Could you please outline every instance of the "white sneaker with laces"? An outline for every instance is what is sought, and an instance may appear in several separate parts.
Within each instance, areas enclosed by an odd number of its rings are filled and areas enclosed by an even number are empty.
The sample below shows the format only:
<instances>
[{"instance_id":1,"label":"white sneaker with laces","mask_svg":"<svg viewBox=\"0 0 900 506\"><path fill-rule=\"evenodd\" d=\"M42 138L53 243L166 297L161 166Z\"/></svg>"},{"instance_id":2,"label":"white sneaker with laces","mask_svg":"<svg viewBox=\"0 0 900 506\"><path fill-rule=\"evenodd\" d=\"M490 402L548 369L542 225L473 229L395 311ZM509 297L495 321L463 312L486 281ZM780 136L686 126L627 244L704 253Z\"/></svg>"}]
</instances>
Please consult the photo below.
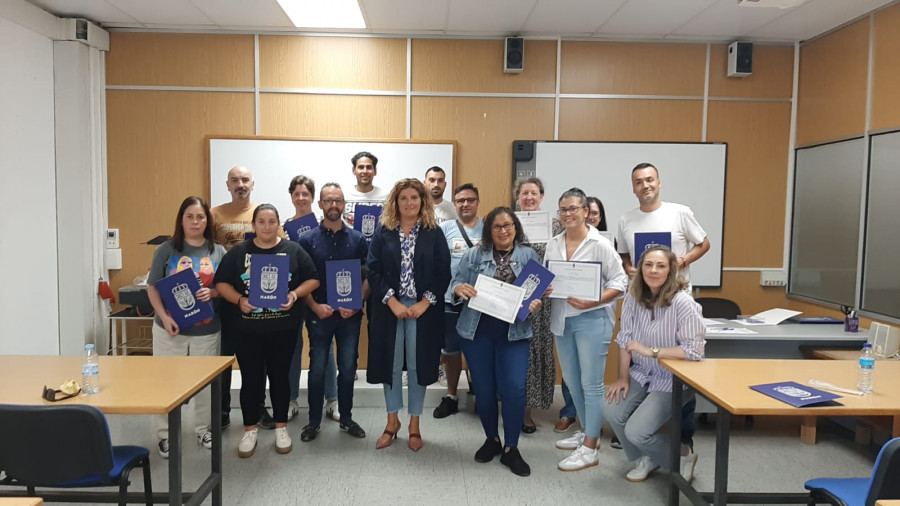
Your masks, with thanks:
<instances>
[{"instance_id":1,"label":"white sneaker with laces","mask_svg":"<svg viewBox=\"0 0 900 506\"><path fill-rule=\"evenodd\" d=\"M442 362L439 366L438 383L442 386L446 387L447 385L447 378L445 370L445 366Z\"/></svg>"},{"instance_id":2,"label":"white sneaker with laces","mask_svg":"<svg viewBox=\"0 0 900 506\"><path fill-rule=\"evenodd\" d=\"M562 471L578 471L589 467L596 466L598 462L597 456L599 451L582 445L580 447L573 451L571 455L559 463L558 468Z\"/></svg>"},{"instance_id":3,"label":"white sneaker with laces","mask_svg":"<svg viewBox=\"0 0 900 506\"><path fill-rule=\"evenodd\" d=\"M211 430L207 429L202 432L197 433L198 444L200 444L203 448L208 449L212 449L212 435Z\"/></svg>"},{"instance_id":4,"label":"white sneaker with laces","mask_svg":"<svg viewBox=\"0 0 900 506\"><path fill-rule=\"evenodd\" d=\"M634 468L626 474L626 479L631 482L640 482L645 480L651 472L659 468L659 466L654 464L650 457L646 456L642 456L637 460Z\"/></svg>"},{"instance_id":5,"label":"white sneaker with laces","mask_svg":"<svg viewBox=\"0 0 900 506\"><path fill-rule=\"evenodd\" d=\"M685 480L689 483L692 481L696 464L699 455L691 448L689 455L680 457L680 471Z\"/></svg>"},{"instance_id":6,"label":"white sneaker with laces","mask_svg":"<svg viewBox=\"0 0 900 506\"><path fill-rule=\"evenodd\" d=\"M297 399L290 401L288 410L287 421L289 422L295 418L299 413L300 409Z\"/></svg>"},{"instance_id":7,"label":"white sneaker with laces","mask_svg":"<svg viewBox=\"0 0 900 506\"><path fill-rule=\"evenodd\" d=\"M583 432L577 429L572 436L562 439L558 440L556 443L556 448L564 450L575 450L582 446L585 436Z\"/></svg>"},{"instance_id":8,"label":"white sneaker with laces","mask_svg":"<svg viewBox=\"0 0 900 506\"><path fill-rule=\"evenodd\" d=\"M247 458L252 457L257 446L258 428L253 429L248 431L245 431L239 444L238 453L240 458Z\"/></svg>"},{"instance_id":9,"label":"white sneaker with laces","mask_svg":"<svg viewBox=\"0 0 900 506\"><path fill-rule=\"evenodd\" d=\"M338 401L327 401L324 409L326 417L336 421L340 422L340 414L338 405Z\"/></svg>"},{"instance_id":10,"label":"white sneaker with laces","mask_svg":"<svg viewBox=\"0 0 900 506\"><path fill-rule=\"evenodd\" d=\"M292 448L292 442L286 427L275 428L275 449L277 453L282 454L286 454L291 452Z\"/></svg>"}]
</instances>

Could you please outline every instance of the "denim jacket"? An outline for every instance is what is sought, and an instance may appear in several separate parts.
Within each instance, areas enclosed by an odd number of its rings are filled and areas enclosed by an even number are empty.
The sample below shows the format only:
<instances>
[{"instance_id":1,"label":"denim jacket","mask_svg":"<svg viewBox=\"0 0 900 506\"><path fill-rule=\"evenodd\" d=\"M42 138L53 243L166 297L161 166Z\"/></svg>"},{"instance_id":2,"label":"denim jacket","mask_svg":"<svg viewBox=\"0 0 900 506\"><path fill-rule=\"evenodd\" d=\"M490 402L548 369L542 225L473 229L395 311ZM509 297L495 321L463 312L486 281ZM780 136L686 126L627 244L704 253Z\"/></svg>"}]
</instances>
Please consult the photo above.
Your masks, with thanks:
<instances>
[{"instance_id":1,"label":"denim jacket","mask_svg":"<svg viewBox=\"0 0 900 506\"><path fill-rule=\"evenodd\" d=\"M474 247L467 250L461 260L451 282L451 290L461 284L467 283L474 286L479 274L493 277L497 267L492 250L485 251L480 247ZM463 307L457 322L456 330L461 337L473 341L482 312L469 309L467 301ZM541 260L535 251L526 245L516 245L510 258L510 266L518 277L529 260L534 260L540 264ZM516 320L514 324L509 325L508 339L511 341L531 338L533 334L531 321L533 317L529 316L525 321Z\"/></svg>"}]
</instances>

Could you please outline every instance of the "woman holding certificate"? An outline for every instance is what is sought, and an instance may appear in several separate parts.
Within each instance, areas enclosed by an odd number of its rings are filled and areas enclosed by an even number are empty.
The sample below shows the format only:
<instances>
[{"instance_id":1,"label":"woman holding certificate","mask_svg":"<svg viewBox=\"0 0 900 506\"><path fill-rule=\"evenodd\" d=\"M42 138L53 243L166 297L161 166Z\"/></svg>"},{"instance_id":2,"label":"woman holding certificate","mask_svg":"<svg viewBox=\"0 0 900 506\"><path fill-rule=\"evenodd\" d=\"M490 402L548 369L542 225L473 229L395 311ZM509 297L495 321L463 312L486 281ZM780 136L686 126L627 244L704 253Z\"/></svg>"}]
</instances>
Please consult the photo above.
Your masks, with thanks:
<instances>
[{"instance_id":1,"label":"woman holding certificate","mask_svg":"<svg viewBox=\"0 0 900 506\"><path fill-rule=\"evenodd\" d=\"M622 443L626 455L635 467L627 473L626 480L634 482L643 481L654 470L660 467L669 468L670 443L666 433L660 429L670 419L671 409L672 373L659 365L658 358L701 361L704 357L705 333L701 308L686 290L687 284L679 275L677 257L666 246L654 246L644 252L638 264L638 269L622 307L620 330L616 340L623 351L619 356L619 378L607 388L605 416ZM681 471L687 481L691 480L697 456L687 445L682 445Z\"/></svg>"},{"instance_id":2,"label":"woman holding certificate","mask_svg":"<svg viewBox=\"0 0 900 506\"><path fill-rule=\"evenodd\" d=\"M471 299L479 294L475 286L480 275L505 283L512 284L530 261L541 262L534 249L522 244L524 237L521 224L513 211L502 206L492 210L485 219L481 245L469 249L461 260L451 285L456 296L467 302L463 307L456 328L461 338L461 346L477 389L476 396L476 409L486 435L486 441L475 454L475 461L483 463L489 462L497 455L501 455L500 462L518 476L530 476L530 467L522 458L517 447L525 411L526 383L532 333L532 319L530 315L523 321L516 318L512 324L470 308ZM501 399L504 431L504 445L500 443L498 428L498 392ZM529 310L532 314L542 306L541 299L537 298L530 302ZM520 294L516 306L522 305Z\"/></svg>"},{"instance_id":3,"label":"woman holding certificate","mask_svg":"<svg viewBox=\"0 0 900 506\"><path fill-rule=\"evenodd\" d=\"M559 470L574 471L597 465L597 444L603 416L603 380L608 347L612 336L614 312L613 301L624 293L628 282L618 254L610 242L601 236L597 229L587 224L588 208L587 197L581 189L573 188L561 194L558 203L560 220L564 227L563 233L553 237L546 247L545 259L548 269L556 275L552 284L551 329L555 336L563 377L572 395L584 432L576 431L573 436L556 442L557 449L573 450L571 455L559 463Z\"/></svg>"},{"instance_id":4,"label":"woman holding certificate","mask_svg":"<svg viewBox=\"0 0 900 506\"><path fill-rule=\"evenodd\" d=\"M422 183L415 179L403 179L396 183L384 205L379 226L374 232L368 253L367 272L371 295L368 307L370 323L369 332L367 382L383 384L387 413L387 422L383 434L377 439L376 450L390 446L400 429L399 411L403 408L402 372L405 364L408 374L409 449L417 452L423 445L419 425L424 403L426 386L437 381L439 358L444 341L443 328L444 306L442 298L450 282L450 254L445 237L435 220L432 201Z\"/></svg>"},{"instance_id":5,"label":"woman holding certificate","mask_svg":"<svg viewBox=\"0 0 900 506\"><path fill-rule=\"evenodd\" d=\"M201 267L211 271L217 268L225 254L225 249L214 241L214 223L208 204L200 197L191 196L183 201L176 216L174 233L171 238L157 247L152 260L147 281L148 296L156 314L152 328L153 342L153 354L157 356L218 356L220 341L220 321L218 315L186 328L179 325L164 305L159 291L154 284L177 271L182 258L191 259L200 288L193 293L194 299L204 304L219 296L211 277L200 276ZM208 424L210 417L210 397L207 387L194 398L195 432L201 445L207 449L212 449L212 437ZM163 458L168 458L168 417L160 414L157 418L158 451Z\"/></svg>"},{"instance_id":6,"label":"woman holding certificate","mask_svg":"<svg viewBox=\"0 0 900 506\"><path fill-rule=\"evenodd\" d=\"M292 451L292 443L286 429L290 396L289 369L303 315L304 304L295 304L319 286L314 265L308 254L295 242L280 238L281 227L277 210L272 204L261 204L253 211L252 224L256 237L237 244L225 255L215 277L216 287L226 301L237 306L238 310L230 324L235 326L237 338L236 354L242 373L240 400L245 431L239 444L238 453L241 458L252 457L256 448L260 407L265 397L266 376L269 381L269 389L275 423L275 450L282 454ZM251 298L261 291L273 299L268 307L251 304ZM260 264L266 262L276 265L286 263L287 274L281 267Z\"/></svg>"}]
</instances>

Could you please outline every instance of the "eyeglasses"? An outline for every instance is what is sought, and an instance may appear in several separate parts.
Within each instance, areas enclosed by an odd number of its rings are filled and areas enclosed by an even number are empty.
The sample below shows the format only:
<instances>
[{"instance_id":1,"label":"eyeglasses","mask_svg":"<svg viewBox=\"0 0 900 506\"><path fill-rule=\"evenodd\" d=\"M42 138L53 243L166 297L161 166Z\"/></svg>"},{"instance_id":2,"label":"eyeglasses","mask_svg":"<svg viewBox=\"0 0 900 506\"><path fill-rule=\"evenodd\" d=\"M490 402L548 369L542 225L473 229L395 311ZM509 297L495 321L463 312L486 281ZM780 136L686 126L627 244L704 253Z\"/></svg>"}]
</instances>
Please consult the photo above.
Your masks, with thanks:
<instances>
[{"instance_id":1,"label":"eyeglasses","mask_svg":"<svg viewBox=\"0 0 900 506\"><path fill-rule=\"evenodd\" d=\"M320 201L327 207L334 205L344 206L342 205L344 205L346 201L342 199L340 200L325 199L325 200Z\"/></svg>"},{"instance_id":2,"label":"eyeglasses","mask_svg":"<svg viewBox=\"0 0 900 506\"><path fill-rule=\"evenodd\" d=\"M62 391L49 388L45 385L42 391L42 398L50 402L55 402L60 401L74 397L81 392L80 388L75 392L70 394L66 394ZM61 394L64 395L61 397L56 397Z\"/></svg>"},{"instance_id":3,"label":"eyeglasses","mask_svg":"<svg viewBox=\"0 0 900 506\"><path fill-rule=\"evenodd\" d=\"M500 225L493 225L491 229L495 232L499 232L504 231L511 232L513 231L515 227L515 223L513 222L512 222Z\"/></svg>"},{"instance_id":4,"label":"eyeglasses","mask_svg":"<svg viewBox=\"0 0 900 506\"><path fill-rule=\"evenodd\" d=\"M576 213L578 211L585 208L585 206L569 206L571 207L564 208L560 208L558 212L559 215L562 216Z\"/></svg>"},{"instance_id":5,"label":"eyeglasses","mask_svg":"<svg viewBox=\"0 0 900 506\"><path fill-rule=\"evenodd\" d=\"M468 204L472 204L478 201L478 198L461 198L455 200L455 203L461 205Z\"/></svg>"}]
</instances>

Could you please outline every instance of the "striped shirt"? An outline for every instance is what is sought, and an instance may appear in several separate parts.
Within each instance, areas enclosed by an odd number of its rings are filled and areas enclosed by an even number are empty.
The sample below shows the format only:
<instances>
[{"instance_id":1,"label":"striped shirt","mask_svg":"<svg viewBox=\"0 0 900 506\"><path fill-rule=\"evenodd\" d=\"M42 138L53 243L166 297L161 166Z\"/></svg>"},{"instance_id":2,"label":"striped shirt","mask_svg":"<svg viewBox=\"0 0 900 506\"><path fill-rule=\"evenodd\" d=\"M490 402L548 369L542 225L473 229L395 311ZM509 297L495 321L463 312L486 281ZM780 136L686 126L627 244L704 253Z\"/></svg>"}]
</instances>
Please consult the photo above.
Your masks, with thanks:
<instances>
[{"instance_id":1,"label":"striped shirt","mask_svg":"<svg viewBox=\"0 0 900 506\"><path fill-rule=\"evenodd\" d=\"M620 331L616 339L617 344L622 348L631 340L637 340L646 346L662 348L680 346L684 351L687 360L698 361L704 358L705 339L706 329L703 323L701 308L688 293L682 291L677 293L668 307L658 307L652 312L637 302L630 292L625 298L622 309L620 324ZM630 376L641 385L648 385L648 392L672 392L672 373L660 365L658 359L643 356L637 353L632 353L632 364L630 368Z\"/></svg>"}]
</instances>

